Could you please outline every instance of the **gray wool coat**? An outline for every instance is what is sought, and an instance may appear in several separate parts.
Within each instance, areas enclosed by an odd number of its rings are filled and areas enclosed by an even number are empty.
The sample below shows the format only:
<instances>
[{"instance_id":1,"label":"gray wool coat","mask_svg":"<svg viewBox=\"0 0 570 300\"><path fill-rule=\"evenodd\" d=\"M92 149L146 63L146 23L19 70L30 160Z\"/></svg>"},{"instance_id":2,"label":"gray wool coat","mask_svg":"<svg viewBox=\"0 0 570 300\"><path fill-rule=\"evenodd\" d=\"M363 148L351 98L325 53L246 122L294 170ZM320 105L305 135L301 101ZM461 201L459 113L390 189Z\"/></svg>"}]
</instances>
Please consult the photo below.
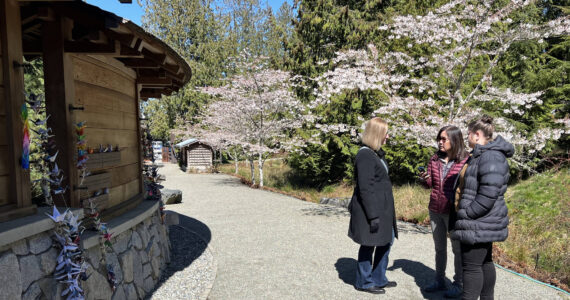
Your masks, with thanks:
<instances>
[{"instance_id":1,"label":"gray wool coat","mask_svg":"<svg viewBox=\"0 0 570 300\"><path fill-rule=\"evenodd\" d=\"M514 147L499 135L495 140L483 146L477 144L473 150L464 177L464 186L457 213L457 218L450 238L469 244L493 242L506 240L508 233L507 227L509 223L508 212L504 197L509 179L509 166L506 158L514 156Z\"/></svg>"},{"instance_id":2,"label":"gray wool coat","mask_svg":"<svg viewBox=\"0 0 570 300\"><path fill-rule=\"evenodd\" d=\"M363 146L356 155L355 166L356 186L349 206L349 210L351 214L348 235L355 242L361 245L370 246L383 246L392 242L392 229L397 239L398 236L395 214L394 201L391 183L388 172L388 165L384 159L385 152L381 149L376 152L369 148ZM375 218L379 218L379 230L375 233L370 233L370 221Z\"/></svg>"}]
</instances>

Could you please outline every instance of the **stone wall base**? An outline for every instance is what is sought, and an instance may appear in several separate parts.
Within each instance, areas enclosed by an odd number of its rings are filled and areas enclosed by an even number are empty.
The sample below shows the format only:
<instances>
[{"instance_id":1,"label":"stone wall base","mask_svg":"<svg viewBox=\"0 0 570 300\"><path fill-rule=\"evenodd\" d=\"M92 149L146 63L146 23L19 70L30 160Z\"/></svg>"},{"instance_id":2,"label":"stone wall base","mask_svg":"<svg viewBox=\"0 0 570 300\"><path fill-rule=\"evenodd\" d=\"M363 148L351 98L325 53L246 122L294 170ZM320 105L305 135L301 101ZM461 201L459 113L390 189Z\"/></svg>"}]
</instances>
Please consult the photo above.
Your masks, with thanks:
<instances>
[{"instance_id":1,"label":"stone wall base","mask_svg":"<svg viewBox=\"0 0 570 300\"><path fill-rule=\"evenodd\" d=\"M157 201L144 201L137 208L108 222L109 233L113 233L112 249L102 247L98 233L86 231L81 238L84 249L84 255L88 267L87 274L89 278L81 283L86 299L144 299L155 287L163 270L170 261L170 244L166 225L162 224ZM60 295L66 287L56 281L53 275L60 250L58 243L53 240L53 226L46 231L0 246L0 299L66 299ZM112 266L116 276L117 286L114 291L107 280L107 264Z\"/></svg>"}]
</instances>

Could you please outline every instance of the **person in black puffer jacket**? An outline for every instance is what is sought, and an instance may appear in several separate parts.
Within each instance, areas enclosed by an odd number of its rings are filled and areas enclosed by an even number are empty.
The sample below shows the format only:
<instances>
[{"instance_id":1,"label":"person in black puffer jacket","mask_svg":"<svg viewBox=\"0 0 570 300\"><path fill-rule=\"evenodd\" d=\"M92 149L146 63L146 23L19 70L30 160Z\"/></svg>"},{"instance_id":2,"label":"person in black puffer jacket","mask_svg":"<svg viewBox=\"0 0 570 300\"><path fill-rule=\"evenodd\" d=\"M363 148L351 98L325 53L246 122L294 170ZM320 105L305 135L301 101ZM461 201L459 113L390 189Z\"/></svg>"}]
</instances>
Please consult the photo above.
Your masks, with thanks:
<instances>
[{"instance_id":1,"label":"person in black puffer jacket","mask_svg":"<svg viewBox=\"0 0 570 300\"><path fill-rule=\"evenodd\" d=\"M496 276L492 256L492 243L506 240L508 233L508 211L504 198L509 178L509 166L506 158L512 157L514 153L514 147L500 136L492 139L494 128L492 123L493 119L485 116L478 120L471 122L468 126L468 138L469 144L472 149L471 156L460 173L458 190L460 195L457 213L457 218L451 238L460 241L463 272L463 288L462 299L476 299L480 296L480 300L493 299Z\"/></svg>"}]
</instances>

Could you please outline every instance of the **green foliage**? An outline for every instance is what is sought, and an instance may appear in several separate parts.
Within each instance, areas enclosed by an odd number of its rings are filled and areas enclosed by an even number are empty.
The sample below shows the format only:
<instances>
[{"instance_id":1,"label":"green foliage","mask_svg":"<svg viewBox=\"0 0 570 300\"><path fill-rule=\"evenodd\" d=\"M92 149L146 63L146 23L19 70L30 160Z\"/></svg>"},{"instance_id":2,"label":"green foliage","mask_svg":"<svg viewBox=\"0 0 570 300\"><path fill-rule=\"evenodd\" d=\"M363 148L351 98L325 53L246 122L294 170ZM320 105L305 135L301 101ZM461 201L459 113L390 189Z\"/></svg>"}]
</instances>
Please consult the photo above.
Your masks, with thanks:
<instances>
[{"instance_id":1,"label":"green foliage","mask_svg":"<svg viewBox=\"0 0 570 300\"><path fill-rule=\"evenodd\" d=\"M387 144L383 148L386 152L386 159L390 165L390 177L392 181L398 184L409 183L413 183L417 181L418 167L421 166L427 166L429 159L435 152L435 148L426 148L416 143L403 141L396 135L395 137L390 139Z\"/></svg>"},{"instance_id":2,"label":"green foliage","mask_svg":"<svg viewBox=\"0 0 570 300\"><path fill-rule=\"evenodd\" d=\"M218 2L210 0L174 0L170 1L154 0L144 0L146 10L143 20L143 27L164 41L186 59L192 70L192 78L186 86L171 96L163 96L158 103L150 103L143 105L142 111L150 121L151 132L154 139L168 140L169 130L199 123L207 105L212 101L210 97L196 91L194 87L219 86L233 74L231 58L236 56L242 49L247 48L255 55L263 55L268 57L275 68L282 68L289 58L288 48L292 34L291 20L292 16L292 9L286 2L275 16L268 7L261 6L258 0L241 0Z\"/></svg>"},{"instance_id":3,"label":"green foliage","mask_svg":"<svg viewBox=\"0 0 570 300\"><path fill-rule=\"evenodd\" d=\"M317 63L332 58L337 50L363 48L369 43L375 44L381 53L394 51L406 53L412 57L426 56L441 51L428 45L414 45L409 49L407 39L387 39L389 32L377 31L377 26L389 22L394 15L423 14L447 2L439 0L393 1L355 1L321 0L317 1L297 1L298 17L295 23L295 35L291 54L293 59L291 69L297 74L313 78L329 69L331 65ZM512 113L508 114L503 113L504 106L495 102L471 103L480 106L490 115L510 118L519 131L528 132L529 140L541 128L563 127L562 123L556 125L553 120L570 117L570 80L569 70L570 42L568 36L550 38L541 43L534 41L517 42L506 52L492 72L493 80L498 87L509 88L518 93L529 93L543 91L542 105L538 105L522 117ZM334 138L327 134L321 134L320 139L323 145L310 145L302 149L301 154L294 154L290 160L292 167L312 180L322 180L318 185L325 185L332 181L352 178L352 157L343 154L349 147L330 142L343 138ZM396 132L392 132L393 141L385 147L395 182L409 182L414 180L417 166L425 164L436 149L422 147L411 141L403 142ZM355 90L332 99L331 105L319 108L315 111L324 124L342 123L356 126L371 116L366 109L358 110L363 96ZM564 13L570 1L542 1L530 5L512 16L514 24L521 23L539 24L558 17ZM465 97L475 88L494 57L479 56L467 65L459 92ZM557 142L547 143L540 156L529 163L532 168L540 169L545 155L563 155L569 151L570 137L567 133ZM431 79L441 88L440 92L454 90L456 82L442 76ZM305 103L313 100L314 84L307 84L306 88L297 88L297 94ZM520 165L512 165L514 179L522 175ZM429 76L434 71L426 68L417 72L416 76ZM434 94L437 105L448 106L446 101ZM316 133L309 127L303 136L310 136ZM508 24L497 24L497 30L507 29ZM429 95L419 93L412 96L423 99ZM382 106L383 101L377 100L374 109ZM504 5L506 1L499 1L495 5ZM347 109L350 103L354 111ZM376 94L378 100L384 95ZM456 69L456 75L463 70ZM414 122L410 117L406 122Z\"/></svg>"},{"instance_id":4,"label":"green foliage","mask_svg":"<svg viewBox=\"0 0 570 300\"><path fill-rule=\"evenodd\" d=\"M292 42L291 53L293 59L291 69L297 74L312 77L325 70L325 66L319 66L317 62L332 58L336 50L343 49L361 48L378 36L378 28L384 19L382 12L385 6L385 1L378 0L356 1L314 0L307 1L297 1L295 5L297 9L297 18L294 22L296 35Z\"/></svg>"},{"instance_id":5,"label":"green foliage","mask_svg":"<svg viewBox=\"0 0 570 300\"><path fill-rule=\"evenodd\" d=\"M143 106L142 112L150 121L151 133L154 139L168 140L169 130L187 122L193 124L198 123L200 114L210 99L194 90L194 86L216 85L221 83L220 79L227 73L227 58L235 53L231 40L227 31L230 23L229 17L216 12L214 1L184 0L163 1L155 0L145 0L146 11L142 21L143 27L171 46L176 52L186 59L192 70L192 77L189 83L179 91L171 96L165 96L160 99L160 103L155 103L151 101Z\"/></svg>"},{"instance_id":6,"label":"green foliage","mask_svg":"<svg viewBox=\"0 0 570 300\"><path fill-rule=\"evenodd\" d=\"M41 59L36 59L25 63L27 64L24 70L24 85L26 94L44 95L44 89L43 62ZM31 131L31 138L32 142L30 145L30 178L32 182L39 179L43 176L42 170L47 168L43 160L44 153L41 148L37 143L38 141L36 135ZM36 114L33 110L28 110L30 130L38 130L41 127L36 125L31 120L41 119L45 119L45 113ZM40 198L42 192L39 184L34 183L31 187L31 193L35 203L41 205L43 200L34 200ZM45 128L45 125L41 126Z\"/></svg>"},{"instance_id":7,"label":"green foliage","mask_svg":"<svg viewBox=\"0 0 570 300\"><path fill-rule=\"evenodd\" d=\"M356 49L365 47L369 43L380 44L382 48L398 51L406 50L406 44L401 42L387 43L383 40L384 33L376 29L388 20L390 16L397 13L419 13L441 1L348 1L321 0L317 1L301 1L297 3L298 16L295 22L295 35L291 53L293 60L291 68L296 74L313 77L327 70L331 66L316 63L332 58L335 52L341 49ZM319 186L323 186L343 180L351 181L353 177L353 160L360 146L355 144L349 133L321 133L313 128L306 128L302 135L307 136L318 134L321 145L311 144L303 148L301 153L292 153L288 161L292 168L307 180ZM333 97L329 105L317 108L314 113L321 117L323 124L343 124L359 126L370 117L373 111L388 101L384 94L371 91L364 92L355 90ZM411 182L415 180L417 166L425 164L435 149L421 147L413 142L403 143L396 132L390 134L401 143L391 143L384 148L390 161L391 172L395 182ZM310 102L313 97L311 90L316 87L310 85L303 89L299 88L296 94L305 102ZM415 51L429 51L418 47Z\"/></svg>"},{"instance_id":8,"label":"green foliage","mask_svg":"<svg viewBox=\"0 0 570 300\"><path fill-rule=\"evenodd\" d=\"M570 117L570 60L570 37L566 36L547 38L541 43L537 41L523 41L513 44L508 52L504 54L493 74L494 81L501 87L507 87L520 92L531 93L539 91L544 91L541 99L543 104L534 108L523 118L514 115L508 116L532 136L540 128L562 126L553 124L554 119L566 118ZM514 21L522 21L532 23L545 22L566 14L565 10L569 7L570 1L565 0L561 1L541 1L536 6L532 5L523 12L515 16ZM556 143L548 143L542 157L552 155L558 155L566 153L570 148L570 135L566 134ZM540 167L540 158L531 166Z\"/></svg>"}]
</instances>

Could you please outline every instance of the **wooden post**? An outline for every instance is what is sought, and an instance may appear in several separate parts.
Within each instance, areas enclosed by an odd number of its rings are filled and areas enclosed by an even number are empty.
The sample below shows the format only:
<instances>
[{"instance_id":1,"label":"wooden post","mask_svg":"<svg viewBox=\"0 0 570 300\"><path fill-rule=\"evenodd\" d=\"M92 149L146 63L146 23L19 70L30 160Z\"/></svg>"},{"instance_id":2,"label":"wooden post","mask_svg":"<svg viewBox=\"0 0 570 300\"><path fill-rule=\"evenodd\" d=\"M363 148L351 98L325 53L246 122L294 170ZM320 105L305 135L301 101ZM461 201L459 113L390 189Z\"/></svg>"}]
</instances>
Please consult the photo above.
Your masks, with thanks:
<instances>
[{"instance_id":1,"label":"wooden post","mask_svg":"<svg viewBox=\"0 0 570 300\"><path fill-rule=\"evenodd\" d=\"M144 190L143 167L143 133L141 132L140 107L140 92L143 86L135 83L135 97L136 113L137 131L139 155L138 154L139 160L139 181L140 179L139 192L140 194L144 194L145 190Z\"/></svg>"},{"instance_id":2,"label":"wooden post","mask_svg":"<svg viewBox=\"0 0 570 300\"><path fill-rule=\"evenodd\" d=\"M29 170L21 169L20 160L23 150L23 123L21 119L21 109L25 101L22 62L23 64L22 36L21 31L20 8L17 0L0 0L0 35L2 51L2 83L4 90L6 127L0 130L6 130L6 137L8 145L8 150L7 168L9 176L9 205L0 210L0 222L10 219L34 213L36 212L36 207L31 203L30 180Z\"/></svg>"},{"instance_id":3,"label":"wooden post","mask_svg":"<svg viewBox=\"0 0 570 300\"><path fill-rule=\"evenodd\" d=\"M44 21L42 27L43 35L42 42L46 107L46 113L52 116L48 120L48 124L55 136L55 143L59 152L56 162L64 174L63 187L68 186L68 191L64 194L65 203L60 195L54 195L54 201L59 206L80 207L79 198L79 190L74 189L78 184L77 156L76 137L74 120L70 106L74 105L75 92L74 88L73 63L70 54L64 53L64 42L67 34L66 25L62 17L56 16L52 21Z\"/></svg>"}]
</instances>

